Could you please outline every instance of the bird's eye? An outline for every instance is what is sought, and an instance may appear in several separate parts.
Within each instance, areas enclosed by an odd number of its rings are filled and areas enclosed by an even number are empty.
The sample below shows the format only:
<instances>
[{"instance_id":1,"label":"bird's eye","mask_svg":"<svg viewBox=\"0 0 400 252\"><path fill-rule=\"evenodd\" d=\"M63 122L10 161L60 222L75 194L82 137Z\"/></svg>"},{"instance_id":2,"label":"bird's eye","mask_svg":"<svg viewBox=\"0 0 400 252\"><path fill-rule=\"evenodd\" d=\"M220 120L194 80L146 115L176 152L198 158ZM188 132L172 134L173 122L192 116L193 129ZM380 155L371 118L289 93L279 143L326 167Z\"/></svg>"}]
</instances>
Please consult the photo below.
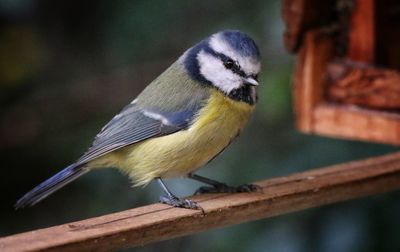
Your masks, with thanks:
<instances>
[{"instance_id":1,"label":"bird's eye","mask_svg":"<svg viewBox=\"0 0 400 252\"><path fill-rule=\"evenodd\" d=\"M233 60L229 59L224 62L224 65L227 69L231 69L235 66L235 62Z\"/></svg>"}]
</instances>

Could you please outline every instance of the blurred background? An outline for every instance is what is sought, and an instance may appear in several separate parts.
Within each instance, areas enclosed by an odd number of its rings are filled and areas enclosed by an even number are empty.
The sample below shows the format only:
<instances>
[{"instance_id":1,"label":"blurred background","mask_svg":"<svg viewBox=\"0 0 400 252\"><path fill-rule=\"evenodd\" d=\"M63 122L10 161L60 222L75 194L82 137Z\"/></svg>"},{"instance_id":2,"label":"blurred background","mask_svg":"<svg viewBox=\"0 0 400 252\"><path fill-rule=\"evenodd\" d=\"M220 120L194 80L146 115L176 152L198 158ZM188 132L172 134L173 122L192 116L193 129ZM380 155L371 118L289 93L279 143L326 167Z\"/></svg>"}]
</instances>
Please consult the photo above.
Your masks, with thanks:
<instances>
[{"instance_id":1,"label":"blurred background","mask_svg":"<svg viewBox=\"0 0 400 252\"><path fill-rule=\"evenodd\" d=\"M4 236L119 211L156 202L161 191L155 183L143 188L131 188L128 178L111 169L89 173L34 207L17 211L13 209L14 202L26 192L76 159L85 151L100 128L191 45L214 32L227 28L240 29L255 39L262 53L263 63L258 107L250 123L242 135L226 152L199 173L232 184L240 184L391 152L397 149L389 146L304 135L295 131L293 113L291 107L291 76L294 58L283 49L282 40L283 25L280 15L281 1L246 0L234 1L227 0L213 1L155 0L139 1L117 0L113 1L41 0L0 0L0 168L2 172L0 178L1 203L0 208L0 236ZM277 217L215 230L133 249L127 251L223 251L400 251L400 200L400 191L322 207ZM199 184L183 179L166 181L173 191L182 196L192 194Z\"/></svg>"}]
</instances>

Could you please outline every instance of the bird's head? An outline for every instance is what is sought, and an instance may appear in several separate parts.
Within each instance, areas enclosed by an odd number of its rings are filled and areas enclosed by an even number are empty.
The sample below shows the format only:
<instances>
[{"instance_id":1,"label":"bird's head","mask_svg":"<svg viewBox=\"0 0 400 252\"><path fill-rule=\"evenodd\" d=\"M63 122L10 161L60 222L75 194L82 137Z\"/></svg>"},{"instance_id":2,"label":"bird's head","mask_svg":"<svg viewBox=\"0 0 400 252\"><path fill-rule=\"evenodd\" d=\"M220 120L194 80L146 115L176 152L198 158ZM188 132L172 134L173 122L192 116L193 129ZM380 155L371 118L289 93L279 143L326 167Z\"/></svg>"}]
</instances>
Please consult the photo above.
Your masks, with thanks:
<instances>
[{"instance_id":1,"label":"bird's head","mask_svg":"<svg viewBox=\"0 0 400 252\"><path fill-rule=\"evenodd\" d=\"M258 82L257 78L261 68L260 57L260 53L258 48L254 41L247 35L237 30L226 30L214 34L200 42L185 52L181 59L187 71L191 78L200 82L212 85L227 94L234 92L239 89L246 86L257 86Z\"/></svg>"}]
</instances>

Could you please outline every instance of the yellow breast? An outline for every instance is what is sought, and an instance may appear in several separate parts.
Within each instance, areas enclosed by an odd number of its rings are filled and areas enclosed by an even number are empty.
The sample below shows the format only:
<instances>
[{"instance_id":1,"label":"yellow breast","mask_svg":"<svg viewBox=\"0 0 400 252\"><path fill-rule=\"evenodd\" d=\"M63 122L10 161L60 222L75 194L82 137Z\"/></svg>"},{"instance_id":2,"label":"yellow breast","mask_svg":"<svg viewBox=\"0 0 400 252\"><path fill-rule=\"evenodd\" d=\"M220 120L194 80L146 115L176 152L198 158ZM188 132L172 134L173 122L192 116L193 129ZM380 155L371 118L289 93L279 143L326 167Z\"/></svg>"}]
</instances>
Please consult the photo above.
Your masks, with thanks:
<instances>
[{"instance_id":1,"label":"yellow breast","mask_svg":"<svg viewBox=\"0 0 400 252\"><path fill-rule=\"evenodd\" d=\"M118 165L121 170L129 174L135 185L142 185L146 184L156 177L173 177L185 175L199 168L223 150L240 131L248 120L251 113L254 107L246 103L232 100L215 90L210 97L207 105L200 110L194 123L187 129L166 136L150 139L128 147L113 153L114 158L119 160Z\"/></svg>"}]
</instances>

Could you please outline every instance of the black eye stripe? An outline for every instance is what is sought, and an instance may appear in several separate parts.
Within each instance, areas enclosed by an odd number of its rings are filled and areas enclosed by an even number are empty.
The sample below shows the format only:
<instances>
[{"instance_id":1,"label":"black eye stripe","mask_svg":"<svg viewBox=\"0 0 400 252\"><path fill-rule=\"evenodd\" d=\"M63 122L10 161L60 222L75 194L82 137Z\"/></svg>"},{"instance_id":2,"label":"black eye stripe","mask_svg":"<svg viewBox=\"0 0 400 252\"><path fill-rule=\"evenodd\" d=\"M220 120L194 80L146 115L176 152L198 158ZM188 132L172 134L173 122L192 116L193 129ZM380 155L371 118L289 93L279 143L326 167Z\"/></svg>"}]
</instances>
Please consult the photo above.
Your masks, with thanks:
<instances>
[{"instance_id":1,"label":"black eye stripe","mask_svg":"<svg viewBox=\"0 0 400 252\"><path fill-rule=\"evenodd\" d=\"M232 72L237 74L243 77L246 77L246 73L245 75L244 71L241 70L239 66L237 67L235 67L229 70L233 71Z\"/></svg>"},{"instance_id":2,"label":"black eye stripe","mask_svg":"<svg viewBox=\"0 0 400 252\"><path fill-rule=\"evenodd\" d=\"M215 51L210 48L204 48L204 51L213 55L219 58L223 63L226 69L227 69L240 76L245 77L246 77L246 75L244 71L240 68L240 64L239 66L236 61L235 61L231 58L221 53ZM231 67L227 67L226 62L230 61L234 62L234 65Z\"/></svg>"},{"instance_id":3,"label":"black eye stripe","mask_svg":"<svg viewBox=\"0 0 400 252\"><path fill-rule=\"evenodd\" d=\"M237 74L243 77L247 76L246 75L242 69L241 69L239 64L235 61L229 57L225 55L218 53L217 54L217 55L222 61L226 69L231 70L232 72Z\"/></svg>"},{"instance_id":4,"label":"black eye stripe","mask_svg":"<svg viewBox=\"0 0 400 252\"><path fill-rule=\"evenodd\" d=\"M229 59L227 61L223 62L224 66L228 69L231 69L235 67L235 62L233 60Z\"/></svg>"}]
</instances>

